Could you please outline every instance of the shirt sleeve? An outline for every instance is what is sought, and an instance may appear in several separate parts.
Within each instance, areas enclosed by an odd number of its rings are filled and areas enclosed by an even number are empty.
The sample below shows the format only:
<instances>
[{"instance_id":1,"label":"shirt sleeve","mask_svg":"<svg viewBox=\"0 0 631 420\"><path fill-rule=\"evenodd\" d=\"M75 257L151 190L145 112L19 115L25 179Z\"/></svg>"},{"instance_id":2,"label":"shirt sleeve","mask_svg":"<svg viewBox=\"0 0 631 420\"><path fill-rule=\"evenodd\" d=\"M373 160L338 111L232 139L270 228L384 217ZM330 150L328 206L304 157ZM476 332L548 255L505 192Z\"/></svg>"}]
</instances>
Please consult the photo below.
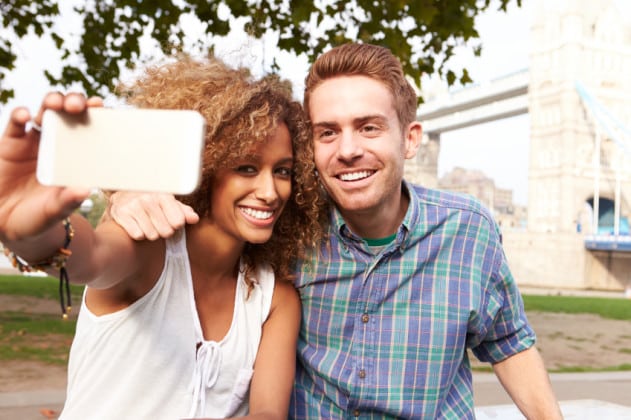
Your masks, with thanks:
<instances>
[{"instance_id":1,"label":"shirt sleeve","mask_svg":"<svg viewBox=\"0 0 631 420\"><path fill-rule=\"evenodd\" d=\"M491 234L489 249L493 255L492 271L487 275L483 275L479 299L480 305L478 313L473 315L474 333L469 336L469 344L473 352L478 359L485 362L496 363L527 349L535 344L536 338L534 331L528 321L525 312L522 298L508 265L506 258L499 240L499 234L495 235Z\"/></svg>"}]
</instances>

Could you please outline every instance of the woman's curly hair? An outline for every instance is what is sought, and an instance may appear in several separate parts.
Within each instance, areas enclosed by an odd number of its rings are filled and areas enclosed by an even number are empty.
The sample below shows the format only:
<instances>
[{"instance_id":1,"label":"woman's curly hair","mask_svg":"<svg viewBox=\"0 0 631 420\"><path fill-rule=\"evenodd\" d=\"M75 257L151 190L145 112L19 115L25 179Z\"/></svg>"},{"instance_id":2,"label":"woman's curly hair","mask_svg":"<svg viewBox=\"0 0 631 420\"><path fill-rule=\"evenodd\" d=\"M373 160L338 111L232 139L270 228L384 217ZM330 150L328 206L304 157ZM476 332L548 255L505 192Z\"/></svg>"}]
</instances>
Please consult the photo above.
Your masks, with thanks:
<instances>
[{"instance_id":1,"label":"woman's curly hair","mask_svg":"<svg viewBox=\"0 0 631 420\"><path fill-rule=\"evenodd\" d=\"M202 180L198 189L191 194L177 198L190 206L202 217L208 216L209 212L212 179L219 169L231 167L250 151L267 140L279 123L285 123L289 130L294 156L291 194L269 240L262 244L247 243L243 255L247 268L246 278L251 286L251 275L258 266L265 263L270 264L278 280L293 280L296 261L305 256L305 251L316 247L323 236L323 227L325 202L317 178L314 162L310 127L301 105L291 98L291 85L274 74L255 79L247 68L231 68L218 58L212 56L200 61L184 55L173 62L146 69L144 75L133 83L119 87L119 91L129 104L142 108L187 109L199 111L206 120L205 146L203 154Z\"/></svg>"}]
</instances>

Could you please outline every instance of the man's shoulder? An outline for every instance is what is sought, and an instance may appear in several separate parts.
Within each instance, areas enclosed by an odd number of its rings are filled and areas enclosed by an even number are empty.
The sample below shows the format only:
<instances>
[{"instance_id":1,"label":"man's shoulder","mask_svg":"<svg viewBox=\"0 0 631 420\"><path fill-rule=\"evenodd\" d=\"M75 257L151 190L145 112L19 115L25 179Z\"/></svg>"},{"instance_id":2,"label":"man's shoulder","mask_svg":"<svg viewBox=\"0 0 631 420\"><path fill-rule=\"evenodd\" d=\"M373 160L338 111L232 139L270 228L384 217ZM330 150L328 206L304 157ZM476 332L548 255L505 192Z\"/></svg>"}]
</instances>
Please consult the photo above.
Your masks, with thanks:
<instances>
[{"instance_id":1,"label":"man's shoulder","mask_svg":"<svg viewBox=\"0 0 631 420\"><path fill-rule=\"evenodd\" d=\"M411 204L408 222L410 226L415 226L416 232L423 237L428 231L432 231L436 225L450 225L449 233L454 229L465 229L471 232L478 230L491 233L489 237L497 238L501 242L499 227L490 210L479 200L470 194L428 188L407 183ZM439 232L446 232L444 229Z\"/></svg>"},{"instance_id":2,"label":"man's shoulder","mask_svg":"<svg viewBox=\"0 0 631 420\"><path fill-rule=\"evenodd\" d=\"M416 198L418 205L422 207L436 207L458 211L462 211L476 213L486 217L490 217L490 212L478 199L473 196L468 194L443 190L427 188L419 185L408 183L407 185L410 191Z\"/></svg>"}]
</instances>

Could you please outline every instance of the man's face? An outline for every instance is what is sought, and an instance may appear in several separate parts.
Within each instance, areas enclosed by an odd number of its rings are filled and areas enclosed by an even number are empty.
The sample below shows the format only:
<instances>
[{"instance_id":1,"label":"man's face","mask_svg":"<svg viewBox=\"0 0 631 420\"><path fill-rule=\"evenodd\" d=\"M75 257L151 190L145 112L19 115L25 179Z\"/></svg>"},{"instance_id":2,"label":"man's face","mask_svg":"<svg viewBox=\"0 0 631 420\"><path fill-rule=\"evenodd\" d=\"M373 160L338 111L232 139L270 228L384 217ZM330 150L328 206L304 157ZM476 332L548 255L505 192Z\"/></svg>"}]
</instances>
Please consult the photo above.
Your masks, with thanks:
<instances>
[{"instance_id":1,"label":"man's face","mask_svg":"<svg viewBox=\"0 0 631 420\"><path fill-rule=\"evenodd\" d=\"M312 91L309 105L314 137L315 163L324 186L345 217L360 214L367 216L393 215L400 207L401 187L405 159L415 156L418 139L410 134L409 126L403 134L394 106L393 97L385 84L365 76L340 76L324 81ZM412 131L420 137L420 125L412 123Z\"/></svg>"}]
</instances>

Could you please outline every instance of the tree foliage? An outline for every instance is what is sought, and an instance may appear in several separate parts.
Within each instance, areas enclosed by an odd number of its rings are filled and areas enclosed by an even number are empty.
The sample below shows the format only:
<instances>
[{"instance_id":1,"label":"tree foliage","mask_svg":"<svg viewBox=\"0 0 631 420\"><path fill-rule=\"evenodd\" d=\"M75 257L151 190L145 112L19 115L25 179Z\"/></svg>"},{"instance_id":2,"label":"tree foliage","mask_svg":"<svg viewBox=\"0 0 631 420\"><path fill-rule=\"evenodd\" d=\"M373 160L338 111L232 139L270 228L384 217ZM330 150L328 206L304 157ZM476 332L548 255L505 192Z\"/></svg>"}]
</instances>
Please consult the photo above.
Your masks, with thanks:
<instances>
[{"instance_id":1,"label":"tree foliage","mask_svg":"<svg viewBox=\"0 0 631 420\"><path fill-rule=\"evenodd\" d=\"M79 82L88 94L106 95L117 81L122 69L137 65L141 57L141 37L147 33L166 55L182 46L185 33L182 16L195 15L201 22L206 34L220 36L227 34L234 19L244 18L246 31L255 38L260 38L269 31L277 34L277 48L299 55L304 53L310 61L332 46L351 41L359 41L387 46L402 61L405 71L419 86L422 74L439 74L452 84L457 80L464 84L471 80L465 68L455 72L445 66L457 46L468 44L479 54L480 47L474 18L493 4L505 11L511 0L225 0L221 2L205 0L150 0L91 0L74 7L83 20L83 32L78 43L61 37L52 30L54 22L60 18L58 0L4 0L0 6L4 30L11 30L19 38L30 32L40 35L50 34L65 61L58 76L46 71L50 84L64 86ZM0 88L5 73L14 68L16 54L9 42L0 38ZM12 96L12 90L2 88L0 104ZM78 58L81 66L69 65L68 57ZM275 61L272 69L278 69ZM519 6L522 0L515 0Z\"/></svg>"},{"instance_id":2,"label":"tree foliage","mask_svg":"<svg viewBox=\"0 0 631 420\"><path fill-rule=\"evenodd\" d=\"M51 35L56 42L58 47L61 47L61 40L54 34L50 32L54 21L59 16L59 9L56 0L42 0L37 2L33 2L26 0L8 0L0 3L0 22L5 31L10 31L17 37L21 38L31 32L41 37L46 33ZM0 36L0 89L0 103L6 103L13 95L13 91L9 89L4 89L3 82L6 72L14 69L17 56L13 50L12 45L8 37Z\"/></svg>"}]
</instances>

